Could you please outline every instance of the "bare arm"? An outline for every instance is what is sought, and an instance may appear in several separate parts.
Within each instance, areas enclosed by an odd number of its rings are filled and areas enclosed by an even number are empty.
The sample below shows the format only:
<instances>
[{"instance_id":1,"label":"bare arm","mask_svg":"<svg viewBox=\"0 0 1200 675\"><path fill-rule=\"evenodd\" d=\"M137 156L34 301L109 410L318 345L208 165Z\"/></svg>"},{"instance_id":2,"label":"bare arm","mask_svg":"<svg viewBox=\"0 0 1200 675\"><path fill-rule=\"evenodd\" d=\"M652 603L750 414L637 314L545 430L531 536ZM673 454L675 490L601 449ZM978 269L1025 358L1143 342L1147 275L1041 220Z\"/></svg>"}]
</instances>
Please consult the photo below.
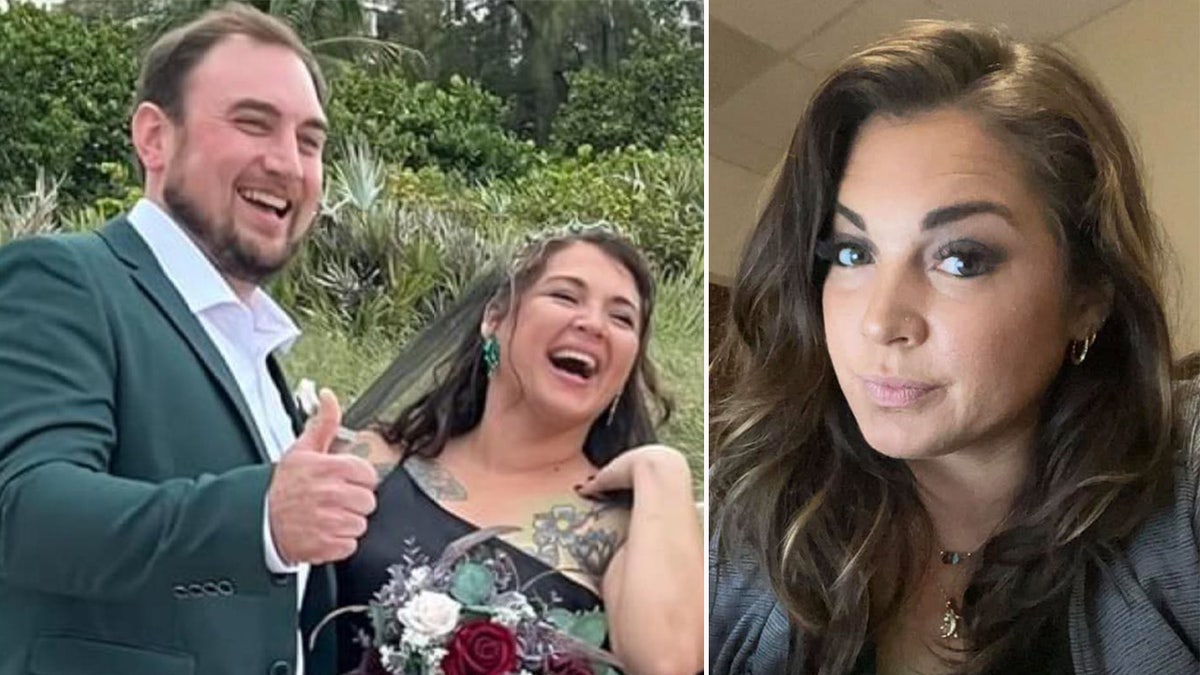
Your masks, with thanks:
<instances>
[{"instance_id":1,"label":"bare arm","mask_svg":"<svg viewBox=\"0 0 1200 675\"><path fill-rule=\"evenodd\" d=\"M633 675L679 675L699 672L703 669L704 552L701 529L692 499L690 473L683 455L665 446L647 446L625 453L599 473L584 491L588 493L632 486L634 501L626 543L614 556L603 578L602 592L609 620L612 648Z\"/></svg>"},{"instance_id":2,"label":"bare arm","mask_svg":"<svg viewBox=\"0 0 1200 675\"><path fill-rule=\"evenodd\" d=\"M370 430L358 431L354 440L344 452L361 458L369 462L376 469L380 482L397 467L400 457L400 452L388 444L377 432Z\"/></svg>"}]
</instances>

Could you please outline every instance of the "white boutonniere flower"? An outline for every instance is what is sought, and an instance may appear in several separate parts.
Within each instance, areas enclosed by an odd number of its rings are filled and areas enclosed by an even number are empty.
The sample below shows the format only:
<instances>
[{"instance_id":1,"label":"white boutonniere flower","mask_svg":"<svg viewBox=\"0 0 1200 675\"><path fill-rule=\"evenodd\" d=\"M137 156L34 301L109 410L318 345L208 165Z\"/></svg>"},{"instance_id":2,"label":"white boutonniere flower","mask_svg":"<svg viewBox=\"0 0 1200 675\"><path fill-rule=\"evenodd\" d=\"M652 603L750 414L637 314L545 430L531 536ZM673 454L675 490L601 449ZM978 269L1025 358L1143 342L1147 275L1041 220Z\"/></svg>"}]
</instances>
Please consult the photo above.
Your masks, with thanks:
<instances>
[{"instance_id":1,"label":"white boutonniere flower","mask_svg":"<svg viewBox=\"0 0 1200 675\"><path fill-rule=\"evenodd\" d=\"M295 398L298 406L304 413L308 417L315 415L319 405L318 390L316 384L313 380L304 377L300 381L294 393Z\"/></svg>"}]
</instances>

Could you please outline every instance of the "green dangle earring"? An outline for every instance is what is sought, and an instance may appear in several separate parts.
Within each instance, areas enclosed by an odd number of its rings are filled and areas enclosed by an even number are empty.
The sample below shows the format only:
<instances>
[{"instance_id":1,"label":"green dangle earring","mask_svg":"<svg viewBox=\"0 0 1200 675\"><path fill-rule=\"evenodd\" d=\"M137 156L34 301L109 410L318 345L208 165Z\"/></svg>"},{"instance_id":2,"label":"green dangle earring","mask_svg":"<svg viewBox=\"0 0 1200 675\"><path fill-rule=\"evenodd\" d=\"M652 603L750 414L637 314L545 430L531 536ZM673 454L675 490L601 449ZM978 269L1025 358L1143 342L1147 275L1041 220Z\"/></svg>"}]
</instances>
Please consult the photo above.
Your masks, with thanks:
<instances>
[{"instance_id":1,"label":"green dangle earring","mask_svg":"<svg viewBox=\"0 0 1200 675\"><path fill-rule=\"evenodd\" d=\"M482 348L482 358L486 373L489 378L493 376L498 368L500 361L500 345L494 334L485 337Z\"/></svg>"}]
</instances>

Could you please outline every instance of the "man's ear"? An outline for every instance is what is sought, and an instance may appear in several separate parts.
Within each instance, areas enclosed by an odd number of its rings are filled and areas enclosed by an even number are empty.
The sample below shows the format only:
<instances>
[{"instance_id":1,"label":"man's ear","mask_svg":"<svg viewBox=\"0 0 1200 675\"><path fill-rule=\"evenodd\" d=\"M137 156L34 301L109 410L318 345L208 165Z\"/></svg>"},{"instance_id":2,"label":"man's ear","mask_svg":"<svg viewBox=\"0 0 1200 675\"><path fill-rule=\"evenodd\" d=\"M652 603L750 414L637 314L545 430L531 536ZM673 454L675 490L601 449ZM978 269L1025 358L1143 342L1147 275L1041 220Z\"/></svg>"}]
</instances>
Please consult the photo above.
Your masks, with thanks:
<instances>
[{"instance_id":1,"label":"man's ear","mask_svg":"<svg viewBox=\"0 0 1200 675\"><path fill-rule=\"evenodd\" d=\"M137 106L131 121L131 139L136 153L144 168L147 177L163 171L174 148L174 125L168 114L155 104L150 102L142 102Z\"/></svg>"}]
</instances>

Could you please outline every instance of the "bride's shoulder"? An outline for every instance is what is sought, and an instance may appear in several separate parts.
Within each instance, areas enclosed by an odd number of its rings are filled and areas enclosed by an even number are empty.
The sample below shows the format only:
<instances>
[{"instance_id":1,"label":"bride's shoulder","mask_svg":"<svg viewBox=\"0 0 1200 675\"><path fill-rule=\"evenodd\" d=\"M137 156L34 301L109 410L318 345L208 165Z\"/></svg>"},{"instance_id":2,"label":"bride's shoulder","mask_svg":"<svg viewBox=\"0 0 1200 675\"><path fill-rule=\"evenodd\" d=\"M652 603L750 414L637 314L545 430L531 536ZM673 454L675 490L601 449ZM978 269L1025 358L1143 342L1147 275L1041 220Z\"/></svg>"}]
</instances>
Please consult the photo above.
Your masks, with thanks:
<instances>
[{"instance_id":1,"label":"bride's shoulder","mask_svg":"<svg viewBox=\"0 0 1200 675\"><path fill-rule=\"evenodd\" d=\"M395 469L401 457L401 449L388 443L378 431L371 429L366 429L356 433L353 441L345 452L362 458L371 463L379 474L381 479Z\"/></svg>"}]
</instances>

